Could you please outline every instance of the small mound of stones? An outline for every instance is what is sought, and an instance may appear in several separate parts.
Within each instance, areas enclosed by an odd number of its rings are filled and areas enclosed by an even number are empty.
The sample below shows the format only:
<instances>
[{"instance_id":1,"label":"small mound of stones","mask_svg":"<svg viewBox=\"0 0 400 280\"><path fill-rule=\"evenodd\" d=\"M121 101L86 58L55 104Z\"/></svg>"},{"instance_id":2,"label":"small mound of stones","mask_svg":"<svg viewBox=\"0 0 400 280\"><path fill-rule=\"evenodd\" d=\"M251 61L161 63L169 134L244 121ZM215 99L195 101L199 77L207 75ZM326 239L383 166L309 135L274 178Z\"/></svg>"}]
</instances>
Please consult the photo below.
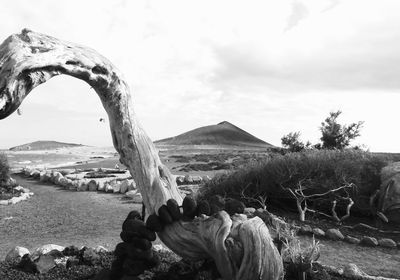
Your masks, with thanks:
<instances>
[{"instance_id":1,"label":"small mound of stones","mask_svg":"<svg viewBox=\"0 0 400 280\"><path fill-rule=\"evenodd\" d=\"M38 248L31 254L27 248L17 246L8 252L5 259L6 262L13 263L15 268L26 273L31 273L33 274L38 273L43 274L48 272L57 266L60 266L68 269L73 266L84 265L92 266L100 264L100 255L109 252L106 248L99 246L95 248L83 247L80 249L74 246L65 247L53 244L47 244Z\"/></svg>"},{"instance_id":2,"label":"small mound of stones","mask_svg":"<svg viewBox=\"0 0 400 280\"><path fill-rule=\"evenodd\" d=\"M13 197L7 200L0 200L0 205L13 205L22 201L26 200L35 194L28 189L21 186L17 186L13 188L15 191L20 193L20 195L18 196Z\"/></svg>"}]
</instances>

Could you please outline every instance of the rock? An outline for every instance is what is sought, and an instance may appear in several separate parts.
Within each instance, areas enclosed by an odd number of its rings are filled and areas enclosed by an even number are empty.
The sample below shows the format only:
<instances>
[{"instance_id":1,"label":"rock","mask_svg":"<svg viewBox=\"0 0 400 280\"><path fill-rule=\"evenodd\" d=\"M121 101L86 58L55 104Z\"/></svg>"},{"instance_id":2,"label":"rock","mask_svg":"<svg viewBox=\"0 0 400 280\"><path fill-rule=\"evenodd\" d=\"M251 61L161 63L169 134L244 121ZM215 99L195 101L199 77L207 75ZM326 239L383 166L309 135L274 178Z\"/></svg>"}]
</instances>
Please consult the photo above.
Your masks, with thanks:
<instances>
[{"instance_id":1,"label":"rock","mask_svg":"<svg viewBox=\"0 0 400 280\"><path fill-rule=\"evenodd\" d=\"M400 223L400 162L394 162L382 168L381 173L381 183L379 195L378 206L377 210L383 213L389 221L389 222Z\"/></svg>"},{"instance_id":2,"label":"rock","mask_svg":"<svg viewBox=\"0 0 400 280\"><path fill-rule=\"evenodd\" d=\"M312 234L313 232L313 230L311 226L309 225L302 225L300 228L299 232L303 234Z\"/></svg>"},{"instance_id":3,"label":"rock","mask_svg":"<svg viewBox=\"0 0 400 280\"><path fill-rule=\"evenodd\" d=\"M390 248L396 248L397 245L396 242L391 239L387 238L382 238L384 239L379 239L378 242L379 246Z\"/></svg>"},{"instance_id":4,"label":"rock","mask_svg":"<svg viewBox=\"0 0 400 280\"><path fill-rule=\"evenodd\" d=\"M77 256L75 256L68 258L68 259L66 263L66 267L67 269L71 267L79 265L80 262Z\"/></svg>"},{"instance_id":5,"label":"rock","mask_svg":"<svg viewBox=\"0 0 400 280\"><path fill-rule=\"evenodd\" d=\"M318 228L314 228L312 231L313 234L318 237L324 237L325 235L325 233L322 229Z\"/></svg>"},{"instance_id":6,"label":"rock","mask_svg":"<svg viewBox=\"0 0 400 280\"><path fill-rule=\"evenodd\" d=\"M8 200L8 204L15 204L19 202L28 199L26 198L30 196L26 194L23 194L17 197L12 197L12 198Z\"/></svg>"},{"instance_id":7,"label":"rock","mask_svg":"<svg viewBox=\"0 0 400 280\"><path fill-rule=\"evenodd\" d=\"M9 201L7 200L0 200L0 205L3 205L4 206L9 204Z\"/></svg>"},{"instance_id":8,"label":"rock","mask_svg":"<svg viewBox=\"0 0 400 280\"><path fill-rule=\"evenodd\" d=\"M376 238L371 237L367 236L364 236L361 240L360 244L373 247L378 246L378 242Z\"/></svg>"},{"instance_id":9,"label":"rock","mask_svg":"<svg viewBox=\"0 0 400 280\"><path fill-rule=\"evenodd\" d=\"M143 202L142 195L136 190L132 190L125 193L125 197L128 197L133 200L134 203L141 203Z\"/></svg>"},{"instance_id":10,"label":"rock","mask_svg":"<svg viewBox=\"0 0 400 280\"><path fill-rule=\"evenodd\" d=\"M125 193L127 192L130 184L129 180L125 179L126 180L121 181L120 186L120 193L124 194Z\"/></svg>"},{"instance_id":11,"label":"rock","mask_svg":"<svg viewBox=\"0 0 400 280\"><path fill-rule=\"evenodd\" d=\"M191 176L191 177L193 184L201 184L203 180L201 176Z\"/></svg>"},{"instance_id":12,"label":"rock","mask_svg":"<svg viewBox=\"0 0 400 280\"><path fill-rule=\"evenodd\" d=\"M88 184L87 180L83 179L82 179L78 181L78 186L76 190L79 191L88 191Z\"/></svg>"},{"instance_id":13,"label":"rock","mask_svg":"<svg viewBox=\"0 0 400 280\"><path fill-rule=\"evenodd\" d=\"M113 192L113 188L111 184L107 182L106 184L105 182L105 186L104 189L106 193L112 193Z\"/></svg>"},{"instance_id":14,"label":"rock","mask_svg":"<svg viewBox=\"0 0 400 280\"><path fill-rule=\"evenodd\" d=\"M65 256L77 256L79 252L79 248L75 246L69 246L65 248L62 252Z\"/></svg>"},{"instance_id":15,"label":"rock","mask_svg":"<svg viewBox=\"0 0 400 280\"><path fill-rule=\"evenodd\" d=\"M60 252L64 252L62 251L66 248L65 247L53 244L48 244L41 246L36 249L32 255L32 259L34 260L38 257L42 255L48 254L50 252L54 250L56 250Z\"/></svg>"},{"instance_id":16,"label":"rock","mask_svg":"<svg viewBox=\"0 0 400 280\"><path fill-rule=\"evenodd\" d=\"M97 191L103 192L104 190L105 192L105 184L107 184L103 181L100 181L99 180L98 185Z\"/></svg>"},{"instance_id":17,"label":"rock","mask_svg":"<svg viewBox=\"0 0 400 280\"><path fill-rule=\"evenodd\" d=\"M351 279L365 279L363 278L369 276L365 273L353 263L349 263L344 265L343 275Z\"/></svg>"},{"instance_id":18,"label":"rock","mask_svg":"<svg viewBox=\"0 0 400 280\"><path fill-rule=\"evenodd\" d=\"M98 185L96 181L94 180L90 180L88 184L88 190L91 191L97 191L98 187Z\"/></svg>"},{"instance_id":19,"label":"rock","mask_svg":"<svg viewBox=\"0 0 400 280\"><path fill-rule=\"evenodd\" d=\"M109 252L109 250L104 247L100 245L99 245L95 247L94 250L94 251L98 253L103 252Z\"/></svg>"},{"instance_id":20,"label":"rock","mask_svg":"<svg viewBox=\"0 0 400 280\"><path fill-rule=\"evenodd\" d=\"M184 178L184 183L187 184L193 184L193 181L192 176L188 175L187 174Z\"/></svg>"},{"instance_id":21,"label":"rock","mask_svg":"<svg viewBox=\"0 0 400 280\"><path fill-rule=\"evenodd\" d=\"M88 264L93 265L97 263L100 259L99 253L94 250L95 249L90 248L86 248L83 253L83 261Z\"/></svg>"},{"instance_id":22,"label":"rock","mask_svg":"<svg viewBox=\"0 0 400 280\"><path fill-rule=\"evenodd\" d=\"M130 183L128 187L128 191L137 189L137 186L135 181L133 180L129 180Z\"/></svg>"},{"instance_id":23,"label":"rock","mask_svg":"<svg viewBox=\"0 0 400 280\"><path fill-rule=\"evenodd\" d=\"M114 180L110 182L111 187L112 185L113 193L119 193L120 191L120 182L119 182L115 180Z\"/></svg>"},{"instance_id":24,"label":"rock","mask_svg":"<svg viewBox=\"0 0 400 280\"><path fill-rule=\"evenodd\" d=\"M67 188L71 181L71 180L68 179L64 177L59 180L59 185L65 188Z\"/></svg>"},{"instance_id":25,"label":"rock","mask_svg":"<svg viewBox=\"0 0 400 280\"><path fill-rule=\"evenodd\" d=\"M24 255L18 265L18 268L23 271L29 273L35 273L37 272L37 268L35 263L32 260L30 256L31 255L25 254L27 255Z\"/></svg>"},{"instance_id":26,"label":"rock","mask_svg":"<svg viewBox=\"0 0 400 280\"><path fill-rule=\"evenodd\" d=\"M327 237L333 240L344 240L344 237L342 233L337 229L328 229L325 233Z\"/></svg>"},{"instance_id":27,"label":"rock","mask_svg":"<svg viewBox=\"0 0 400 280\"><path fill-rule=\"evenodd\" d=\"M51 173L48 172L48 171L44 171L40 173L40 182L50 182L51 180Z\"/></svg>"},{"instance_id":28,"label":"rock","mask_svg":"<svg viewBox=\"0 0 400 280\"><path fill-rule=\"evenodd\" d=\"M176 181L177 185L183 185L185 182L185 177L183 176L176 176Z\"/></svg>"},{"instance_id":29,"label":"rock","mask_svg":"<svg viewBox=\"0 0 400 280\"><path fill-rule=\"evenodd\" d=\"M30 175L32 177L35 179L40 179L40 171L36 170L35 170L31 172Z\"/></svg>"},{"instance_id":30,"label":"rock","mask_svg":"<svg viewBox=\"0 0 400 280\"><path fill-rule=\"evenodd\" d=\"M40 274L46 273L50 270L56 266L55 257L51 255L41 255L35 262L37 270Z\"/></svg>"},{"instance_id":31,"label":"rock","mask_svg":"<svg viewBox=\"0 0 400 280\"><path fill-rule=\"evenodd\" d=\"M357 238L347 235L345 238L345 241L352 244L359 244L360 242L361 241Z\"/></svg>"},{"instance_id":32,"label":"rock","mask_svg":"<svg viewBox=\"0 0 400 280\"><path fill-rule=\"evenodd\" d=\"M249 216L253 216L256 210L255 208L251 207L246 207L244 210L244 214L248 216L249 218Z\"/></svg>"},{"instance_id":33,"label":"rock","mask_svg":"<svg viewBox=\"0 0 400 280\"><path fill-rule=\"evenodd\" d=\"M60 172L55 172L53 173L52 174L52 179L53 183L57 184L57 185L61 184L59 183L60 179L64 177Z\"/></svg>"},{"instance_id":34,"label":"rock","mask_svg":"<svg viewBox=\"0 0 400 280\"><path fill-rule=\"evenodd\" d=\"M23 256L27 254L30 255L30 253L28 249L23 247L17 246L16 246L8 252L5 258L5 261L15 262L19 262Z\"/></svg>"}]
</instances>

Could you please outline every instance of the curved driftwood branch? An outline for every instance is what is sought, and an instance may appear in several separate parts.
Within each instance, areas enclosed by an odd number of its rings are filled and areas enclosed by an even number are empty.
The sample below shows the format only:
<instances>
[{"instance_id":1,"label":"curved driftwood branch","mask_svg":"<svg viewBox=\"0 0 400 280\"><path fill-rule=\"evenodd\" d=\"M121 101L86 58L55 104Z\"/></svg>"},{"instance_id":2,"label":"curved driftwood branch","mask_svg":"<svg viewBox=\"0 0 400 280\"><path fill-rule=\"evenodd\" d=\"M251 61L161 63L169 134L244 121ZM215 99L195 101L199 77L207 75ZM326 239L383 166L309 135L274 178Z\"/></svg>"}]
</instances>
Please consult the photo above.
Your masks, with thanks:
<instances>
[{"instance_id":1,"label":"curved driftwood branch","mask_svg":"<svg viewBox=\"0 0 400 280\"><path fill-rule=\"evenodd\" d=\"M156 212L168 199L174 198L180 206L182 201L173 176L161 162L155 147L138 122L133 109L129 87L112 63L92 49L56 39L49 36L24 29L21 33L10 36L0 46L0 119L7 117L15 111L32 89L59 74L66 74L86 81L98 94L109 118L113 143L120 156L121 162L127 166L135 180L142 195L148 214ZM213 257L224 279L266 279L280 279L283 273L282 259L272 242L267 226L258 217L250 219L242 215L229 216L226 212L222 211L212 217L199 217L190 222L178 221L167 226L158 236L166 245L182 257L195 260Z\"/></svg>"}]
</instances>

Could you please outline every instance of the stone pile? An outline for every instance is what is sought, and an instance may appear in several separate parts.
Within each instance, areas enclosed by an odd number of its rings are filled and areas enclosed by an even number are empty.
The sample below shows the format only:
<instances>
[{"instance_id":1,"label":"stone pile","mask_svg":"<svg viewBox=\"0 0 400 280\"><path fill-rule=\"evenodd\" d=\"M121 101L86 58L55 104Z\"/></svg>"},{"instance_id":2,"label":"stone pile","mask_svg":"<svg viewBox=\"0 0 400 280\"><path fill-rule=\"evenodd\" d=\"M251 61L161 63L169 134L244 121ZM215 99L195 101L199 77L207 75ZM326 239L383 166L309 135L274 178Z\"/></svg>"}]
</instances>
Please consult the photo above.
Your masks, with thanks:
<instances>
[{"instance_id":1,"label":"stone pile","mask_svg":"<svg viewBox=\"0 0 400 280\"><path fill-rule=\"evenodd\" d=\"M95 248L82 247L81 250L74 246L65 247L53 244L47 244L38 248L31 254L28 249L18 246L9 251L6 256L5 261L15 264L22 271L29 273L38 273L42 274L46 273L58 265L64 266L66 268L77 265L94 265L98 263L100 259L100 254L109 251L100 245Z\"/></svg>"},{"instance_id":2,"label":"stone pile","mask_svg":"<svg viewBox=\"0 0 400 280\"><path fill-rule=\"evenodd\" d=\"M123 242L117 244L114 253L115 255L115 259L112 264L110 273L108 278L117 280L122 279L135 279L135 277L141 274L146 270L156 266L159 262L158 256L152 248L152 244L151 242L156 240L156 235L155 231L146 226L142 219L141 215L136 211L131 211L128 215L123 224L120 236Z\"/></svg>"},{"instance_id":3,"label":"stone pile","mask_svg":"<svg viewBox=\"0 0 400 280\"><path fill-rule=\"evenodd\" d=\"M0 200L0 205L12 205L22 201L26 200L35 194L28 189L21 186L17 186L13 188L15 191L20 192L20 195L6 200Z\"/></svg>"},{"instance_id":4,"label":"stone pile","mask_svg":"<svg viewBox=\"0 0 400 280\"><path fill-rule=\"evenodd\" d=\"M195 176L187 175L185 176L179 175L177 176L176 177L176 182L178 186L181 185L198 185L206 182L210 180L212 179L208 176L202 176L204 177L199 176Z\"/></svg>"}]
</instances>

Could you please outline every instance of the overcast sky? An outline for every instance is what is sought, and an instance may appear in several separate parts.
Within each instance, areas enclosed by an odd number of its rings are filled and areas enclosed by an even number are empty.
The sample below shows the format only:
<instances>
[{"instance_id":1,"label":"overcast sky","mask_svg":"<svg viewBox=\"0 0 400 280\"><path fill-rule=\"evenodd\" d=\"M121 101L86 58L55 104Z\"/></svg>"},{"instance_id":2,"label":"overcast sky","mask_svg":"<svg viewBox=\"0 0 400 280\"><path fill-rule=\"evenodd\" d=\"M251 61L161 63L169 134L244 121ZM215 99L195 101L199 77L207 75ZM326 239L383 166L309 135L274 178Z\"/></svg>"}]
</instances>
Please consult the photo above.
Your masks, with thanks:
<instances>
[{"instance_id":1,"label":"overcast sky","mask_svg":"<svg viewBox=\"0 0 400 280\"><path fill-rule=\"evenodd\" d=\"M131 88L135 110L144 128L153 140L173 136L197 127L216 123L226 120L274 145L280 145L280 137L292 131L300 131L303 139L316 143L320 137L318 128L330 111L342 110L341 123L365 121L358 143L363 144L372 151L400 152L400 133L397 126L400 113L400 1L334 0L216 1L177 1L71 0L67 1L39 0L31 1L13 0L3 4L0 10L0 41L26 27L35 31L92 47L111 60L124 74ZM59 76L33 90L22 105L22 116L15 114L0 122L0 149L37 140L55 140L99 146L112 146L108 123L98 122L107 116L96 94L86 83L70 77Z\"/></svg>"}]
</instances>

